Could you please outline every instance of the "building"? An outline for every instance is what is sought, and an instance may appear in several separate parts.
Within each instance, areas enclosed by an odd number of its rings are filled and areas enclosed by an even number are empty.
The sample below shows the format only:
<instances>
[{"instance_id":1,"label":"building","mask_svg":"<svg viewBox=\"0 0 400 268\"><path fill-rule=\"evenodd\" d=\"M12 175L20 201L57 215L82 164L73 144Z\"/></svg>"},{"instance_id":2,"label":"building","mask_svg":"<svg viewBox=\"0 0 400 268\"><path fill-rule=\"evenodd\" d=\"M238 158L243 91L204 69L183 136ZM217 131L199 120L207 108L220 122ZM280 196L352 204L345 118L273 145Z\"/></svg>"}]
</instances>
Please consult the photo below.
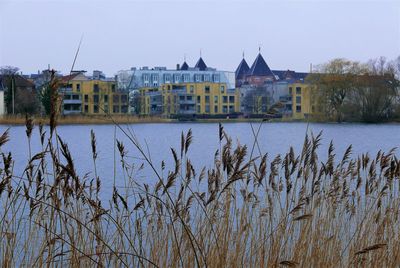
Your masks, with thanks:
<instances>
[{"instance_id":1,"label":"building","mask_svg":"<svg viewBox=\"0 0 400 268\"><path fill-rule=\"evenodd\" d=\"M293 95L289 88L298 87L305 88L305 79L308 73L301 73L289 70L284 71L280 70L271 70L260 52L259 52L251 67L249 67L245 59L240 62L235 73L235 84L240 89L241 101L240 105L242 113L248 116L268 114L274 114L280 117L287 117L300 118L306 116L311 112L305 110L307 99L310 95L304 90L305 95L300 98L303 102L300 106L303 112L294 112L298 107L297 103L292 101L298 95Z\"/></svg>"},{"instance_id":2,"label":"building","mask_svg":"<svg viewBox=\"0 0 400 268\"><path fill-rule=\"evenodd\" d=\"M134 99L132 108L139 114L146 115L175 116L201 116L208 117L223 115L237 114L240 110L240 96L239 92L235 87L235 76L234 72L219 71L213 68L207 67L203 59L200 57L195 66L190 68L186 61L180 66L178 64L176 69L168 69L165 67L155 67L151 69L147 67L143 67L139 69L133 68L128 71L120 71L118 75L118 82L121 87L131 90Z\"/></svg>"},{"instance_id":3,"label":"building","mask_svg":"<svg viewBox=\"0 0 400 268\"><path fill-rule=\"evenodd\" d=\"M128 92L124 91L118 89L115 79L105 77L103 73L99 71L94 71L92 76L86 76L84 71L73 71L70 75L64 76L60 78L61 87L60 87L59 91L62 98L62 114L66 115L75 114L88 114L92 115L101 114L125 114L129 112L129 103Z\"/></svg>"},{"instance_id":4,"label":"building","mask_svg":"<svg viewBox=\"0 0 400 268\"><path fill-rule=\"evenodd\" d=\"M3 114L35 114L40 106L38 97L37 93L35 89L35 84L21 75L17 74L6 74L4 75L0 75L0 91L2 91L3 99L2 101L0 96L0 98L2 109Z\"/></svg>"},{"instance_id":5,"label":"building","mask_svg":"<svg viewBox=\"0 0 400 268\"><path fill-rule=\"evenodd\" d=\"M304 119L310 117L314 111L314 106L312 100L312 91L313 87L305 83L296 82L298 83L291 83L289 86L289 93L291 97L292 101L292 119Z\"/></svg>"}]
</instances>

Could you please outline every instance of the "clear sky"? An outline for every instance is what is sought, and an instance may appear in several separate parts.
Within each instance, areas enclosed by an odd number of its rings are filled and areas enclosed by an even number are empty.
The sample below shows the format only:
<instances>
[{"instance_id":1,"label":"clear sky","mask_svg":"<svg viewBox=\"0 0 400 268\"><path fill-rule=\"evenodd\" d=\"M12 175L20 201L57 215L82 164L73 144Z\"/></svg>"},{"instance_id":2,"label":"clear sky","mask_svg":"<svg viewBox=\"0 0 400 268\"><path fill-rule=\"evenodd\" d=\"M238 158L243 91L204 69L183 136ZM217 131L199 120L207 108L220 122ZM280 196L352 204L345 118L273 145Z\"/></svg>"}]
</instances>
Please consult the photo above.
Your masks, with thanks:
<instances>
[{"instance_id":1,"label":"clear sky","mask_svg":"<svg viewBox=\"0 0 400 268\"><path fill-rule=\"evenodd\" d=\"M218 69L234 71L241 60L243 51L247 62L251 65L261 45L261 52L271 69L289 69L299 71L308 71L310 64L318 64L339 57L362 61L382 56L392 59L400 55L400 1L268 1L246 0L239 1L211 0L132 0L94 1L90 0L52 1L0 0L0 66L7 65L17 66L26 74L46 69L48 65L64 73L69 73L78 44L82 34L84 39L74 68L91 71L95 69L102 70L110 77L119 70L143 66L164 66L174 69L177 63L182 63L185 55L189 65L193 66L199 57L200 49L207 65Z\"/></svg>"}]
</instances>

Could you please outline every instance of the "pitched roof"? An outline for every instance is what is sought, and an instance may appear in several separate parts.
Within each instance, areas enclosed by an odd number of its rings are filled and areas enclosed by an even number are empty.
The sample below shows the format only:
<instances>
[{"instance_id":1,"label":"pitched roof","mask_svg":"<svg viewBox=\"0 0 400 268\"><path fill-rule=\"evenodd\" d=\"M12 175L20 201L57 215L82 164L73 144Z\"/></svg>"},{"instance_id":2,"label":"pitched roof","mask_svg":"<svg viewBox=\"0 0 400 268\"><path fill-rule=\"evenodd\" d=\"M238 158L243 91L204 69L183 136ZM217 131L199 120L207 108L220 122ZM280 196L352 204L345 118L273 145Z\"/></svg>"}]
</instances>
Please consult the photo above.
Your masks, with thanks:
<instances>
[{"instance_id":1,"label":"pitched roof","mask_svg":"<svg viewBox=\"0 0 400 268\"><path fill-rule=\"evenodd\" d=\"M286 80L290 79L297 80L304 80L307 76L310 73L301 72L297 72L289 70L272 70L273 74L274 74L279 77L280 80Z\"/></svg>"},{"instance_id":2,"label":"pitched roof","mask_svg":"<svg viewBox=\"0 0 400 268\"><path fill-rule=\"evenodd\" d=\"M259 53L251 67L249 73L250 76L274 76L261 54L262 53Z\"/></svg>"},{"instance_id":3,"label":"pitched roof","mask_svg":"<svg viewBox=\"0 0 400 268\"><path fill-rule=\"evenodd\" d=\"M0 75L0 82L3 84L8 83L11 81L12 77L14 78L14 82L16 87L34 87L35 85L33 82L20 75L16 74L14 75Z\"/></svg>"},{"instance_id":4,"label":"pitched roof","mask_svg":"<svg viewBox=\"0 0 400 268\"><path fill-rule=\"evenodd\" d=\"M74 79L80 75L82 75L85 73L83 72L74 72L69 75L67 75L60 77L60 82L66 83Z\"/></svg>"},{"instance_id":5,"label":"pitched roof","mask_svg":"<svg viewBox=\"0 0 400 268\"><path fill-rule=\"evenodd\" d=\"M185 60L180 69L181 70L188 70L189 68L188 64L186 62Z\"/></svg>"},{"instance_id":6,"label":"pitched roof","mask_svg":"<svg viewBox=\"0 0 400 268\"><path fill-rule=\"evenodd\" d=\"M242 76L247 74L248 73L250 69L247 63L244 58L243 58L236 70L235 73L235 75L236 79Z\"/></svg>"},{"instance_id":7,"label":"pitched roof","mask_svg":"<svg viewBox=\"0 0 400 268\"><path fill-rule=\"evenodd\" d=\"M202 57L200 57L195 66L195 68L200 68L198 69L202 71L206 70L207 66L203 60Z\"/></svg>"}]
</instances>

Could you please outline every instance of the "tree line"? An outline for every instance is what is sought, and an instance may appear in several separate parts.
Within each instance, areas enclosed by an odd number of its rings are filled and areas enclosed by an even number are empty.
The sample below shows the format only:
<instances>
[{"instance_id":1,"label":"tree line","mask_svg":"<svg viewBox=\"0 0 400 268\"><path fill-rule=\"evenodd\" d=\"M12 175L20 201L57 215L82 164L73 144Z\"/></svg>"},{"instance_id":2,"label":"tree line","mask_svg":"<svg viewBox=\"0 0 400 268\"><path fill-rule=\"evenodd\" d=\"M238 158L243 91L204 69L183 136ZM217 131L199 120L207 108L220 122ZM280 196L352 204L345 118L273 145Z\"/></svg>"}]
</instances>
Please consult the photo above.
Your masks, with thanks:
<instances>
[{"instance_id":1,"label":"tree line","mask_svg":"<svg viewBox=\"0 0 400 268\"><path fill-rule=\"evenodd\" d=\"M316 70L307 77L307 81L314 89L312 95L313 111L314 117L322 121L351 122L368 122L372 123L379 122L395 121L400 119L400 84L399 80L400 76L400 55L396 60L389 61L382 57L364 63L338 58L317 66Z\"/></svg>"}]
</instances>

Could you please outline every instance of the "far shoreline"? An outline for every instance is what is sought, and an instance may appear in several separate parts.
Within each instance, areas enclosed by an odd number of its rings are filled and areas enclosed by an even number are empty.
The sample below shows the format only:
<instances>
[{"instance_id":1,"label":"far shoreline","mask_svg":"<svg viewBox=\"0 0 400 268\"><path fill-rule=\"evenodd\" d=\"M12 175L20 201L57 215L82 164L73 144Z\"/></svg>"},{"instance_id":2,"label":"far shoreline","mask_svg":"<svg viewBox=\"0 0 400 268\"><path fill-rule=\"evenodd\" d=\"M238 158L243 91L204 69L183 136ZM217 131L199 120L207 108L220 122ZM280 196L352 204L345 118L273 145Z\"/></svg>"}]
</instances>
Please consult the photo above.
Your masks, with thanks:
<instances>
[{"instance_id":1,"label":"far shoreline","mask_svg":"<svg viewBox=\"0 0 400 268\"><path fill-rule=\"evenodd\" d=\"M203 119L205 118L190 120L182 120L152 116L141 117L133 115L113 115L83 116L62 116L57 119L57 125L102 125L123 124L147 124L184 123L247 123L302 123L325 124L382 124L400 124L400 121L380 122L338 122L317 120L313 119L309 120L304 119L298 120L287 118L276 118L272 119L254 118L213 118ZM16 126L21 125L25 125L26 117L21 115L16 116L6 116L0 117L0 125ZM49 125L49 117L39 117L33 116L34 122L37 124Z\"/></svg>"}]
</instances>

